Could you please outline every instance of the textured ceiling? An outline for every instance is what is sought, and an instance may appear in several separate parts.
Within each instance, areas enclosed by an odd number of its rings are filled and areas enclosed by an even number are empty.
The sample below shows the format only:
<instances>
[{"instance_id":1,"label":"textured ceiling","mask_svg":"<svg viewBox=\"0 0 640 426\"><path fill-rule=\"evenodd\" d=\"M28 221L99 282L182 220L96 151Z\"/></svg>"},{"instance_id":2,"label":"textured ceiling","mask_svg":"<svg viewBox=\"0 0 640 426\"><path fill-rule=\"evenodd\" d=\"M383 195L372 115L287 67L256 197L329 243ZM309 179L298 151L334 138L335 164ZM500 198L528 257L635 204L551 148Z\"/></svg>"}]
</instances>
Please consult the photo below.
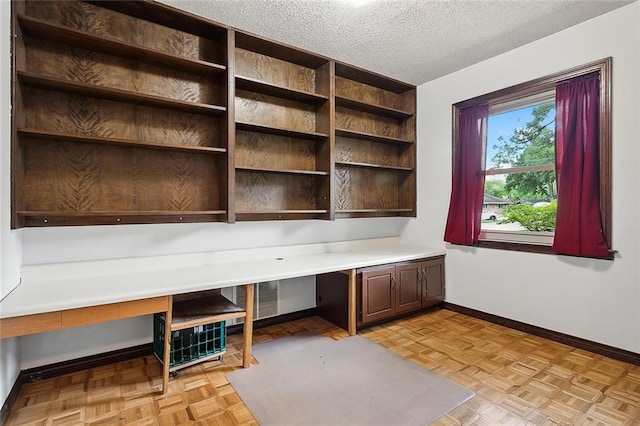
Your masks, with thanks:
<instances>
[{"instance_id":1,"label":"textured ceiling","mask_svg":"<svg viewBox=\"0 0 640 426\"><path fill-rule=\"evenodd\" d=\"M325 56L407 82L418 85L523 45L612 10L636 0L374 0L357 7L352 4L355 0L160 0L165 3L245 31L321 54Z\"/></svg>"}]
</instances>

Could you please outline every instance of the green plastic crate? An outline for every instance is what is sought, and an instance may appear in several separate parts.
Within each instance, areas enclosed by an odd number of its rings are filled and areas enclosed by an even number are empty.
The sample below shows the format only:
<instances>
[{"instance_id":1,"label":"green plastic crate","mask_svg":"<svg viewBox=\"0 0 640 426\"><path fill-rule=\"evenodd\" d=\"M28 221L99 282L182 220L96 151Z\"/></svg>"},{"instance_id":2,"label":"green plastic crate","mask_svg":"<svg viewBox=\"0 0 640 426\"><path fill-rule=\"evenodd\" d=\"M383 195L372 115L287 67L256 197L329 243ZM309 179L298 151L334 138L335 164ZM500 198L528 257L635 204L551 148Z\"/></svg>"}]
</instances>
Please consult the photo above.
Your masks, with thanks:
<instances>
[{"instance_id":1,"label":"green plastic crate","mask_svg":"<svg viewBox=\"0 0 640 426\"><path fill-rule=\"evenodd\" d=\"M212 323L171 332L172 337L170 359L170 368L175 369L180 366L186 364L190 364L203 358L217 355L222 356L226 349L226 332L225 321ZM155 354L161 361L164 359L165 317L161 312L154 314L154 334L153 349Z\"/></svg>"}]
</instances>

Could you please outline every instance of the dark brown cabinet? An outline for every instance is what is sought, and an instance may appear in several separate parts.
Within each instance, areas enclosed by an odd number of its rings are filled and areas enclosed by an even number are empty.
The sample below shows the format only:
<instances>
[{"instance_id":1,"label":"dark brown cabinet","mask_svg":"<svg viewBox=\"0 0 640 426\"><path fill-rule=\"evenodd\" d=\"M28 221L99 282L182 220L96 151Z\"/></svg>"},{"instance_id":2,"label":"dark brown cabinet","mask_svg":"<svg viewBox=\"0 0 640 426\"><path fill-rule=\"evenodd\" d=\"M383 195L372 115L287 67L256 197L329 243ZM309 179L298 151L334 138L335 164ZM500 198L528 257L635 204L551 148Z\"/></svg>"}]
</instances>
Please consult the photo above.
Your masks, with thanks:
<instances>
[{"instance_id":1,"label":"dark brown cabinet","mask_svg":"<svg viewBox=\"0 0 640 426\"><path fill-rule=\"evenodd\" d=\"M435 258L362 269L359 275L359 293L360 313L358 321L364 324L393 317L399 314L414 311L422 308L436 305L444 301L444 256Z\"/></svg>"},{"instance_id":2,"label":"dark brown cabinet","mask_svg":"<svg viewBox=\"0 0 640 426\"><path fill-rule=\"evenodd\" d=\"M397 311L396 268L392 266L366 271L361 274L361 283L362 323L380 320L394 315Z\"/></svg>"},{"instance_id":3,"label":"dark brown cabinet","mask_svg":"<svg viewBox=\"0 0 640 426\"><path fill-rule=\"evenodd\" d=\"M397 282L397 312L403 312L415 310L422 306L423 294L421 262L410 262L412 263L396 266Z\"/></svg>"},{"instance_id":4,"label":"dark brown cabinet","mask_svg":"<svg viewBox=\"0 0 640 426\"><path fill-rule=\"evenodd\" d=\"M423 290L422 306L431 306L444 302L444 285L445 281L444 276L444 262L442 258L436 258L438 259L429 260L422 262L421 267L423 274Z\"/></svg>"}]
</instances>

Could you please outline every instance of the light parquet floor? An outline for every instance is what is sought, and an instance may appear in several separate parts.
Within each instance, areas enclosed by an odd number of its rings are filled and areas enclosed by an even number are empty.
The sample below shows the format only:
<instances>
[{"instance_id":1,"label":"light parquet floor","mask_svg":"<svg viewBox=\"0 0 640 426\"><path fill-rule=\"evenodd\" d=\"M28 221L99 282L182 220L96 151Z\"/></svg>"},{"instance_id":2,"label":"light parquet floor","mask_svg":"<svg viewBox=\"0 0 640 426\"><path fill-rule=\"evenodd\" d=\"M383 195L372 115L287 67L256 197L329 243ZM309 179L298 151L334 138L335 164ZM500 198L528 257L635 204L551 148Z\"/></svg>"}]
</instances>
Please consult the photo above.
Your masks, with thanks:
<instances>
[{"instance_id":1,"label":"light parquet floor","mask_svg":"<svg viewBox=\"0 0 640 426\"><path fill-rule=\"evenodd\" d=\"M446 310L438 310L363 330L359 334L474 391L476 396L437 421L436 425L640 425L640 367L600 356L595 354ZM168 425L187 424L210 425L255 425L256 421L225 378L225 374L238 368L241 362L241 335L228 337L227 353L222 361L207 362L180 371L177 377L171 379L168 393L164 396L152 391L160 385L161 366L152 355L28 384L23 386L7 425ZM338 339L347 336L346 332L319 318L313 317L255 331L254 342L258 343L304 331L311 331Z\"/></svg>"}]
</instances>

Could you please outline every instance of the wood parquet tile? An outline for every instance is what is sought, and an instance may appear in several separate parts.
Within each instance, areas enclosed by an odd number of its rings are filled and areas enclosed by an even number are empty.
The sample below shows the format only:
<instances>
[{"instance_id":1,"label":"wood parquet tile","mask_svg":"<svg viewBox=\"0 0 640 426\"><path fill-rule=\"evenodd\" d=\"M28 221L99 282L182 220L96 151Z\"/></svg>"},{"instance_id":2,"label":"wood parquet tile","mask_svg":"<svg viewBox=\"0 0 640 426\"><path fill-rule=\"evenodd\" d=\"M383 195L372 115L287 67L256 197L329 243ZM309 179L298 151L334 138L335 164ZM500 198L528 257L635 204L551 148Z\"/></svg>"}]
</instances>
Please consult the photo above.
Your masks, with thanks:
<instances>
[{"instance_id":1,"label":"wood parquet tile","mask_svg":"<svg viewBox=\"0 0 640 426\"><path fill-rule=\"evenodd\" d=\"M476 396L435 422L439 426L480 425L607 425L640 426L640 367L629 364L446 310L438 310L362 330L358 334L474 391ZM223 360L206 362L180 371L177 377L171 379L167 394L159 395L161 366L152 355L24 385L6 425L12 426L33 425L214 425L257 425L256 421L226 379L226 374L241 366L241 335L228 336L226 355ZM319 318L313 317L254 331L254 344L310 330L337 339L347 337L346 332Z\"/></svg>"}]
</instances>

